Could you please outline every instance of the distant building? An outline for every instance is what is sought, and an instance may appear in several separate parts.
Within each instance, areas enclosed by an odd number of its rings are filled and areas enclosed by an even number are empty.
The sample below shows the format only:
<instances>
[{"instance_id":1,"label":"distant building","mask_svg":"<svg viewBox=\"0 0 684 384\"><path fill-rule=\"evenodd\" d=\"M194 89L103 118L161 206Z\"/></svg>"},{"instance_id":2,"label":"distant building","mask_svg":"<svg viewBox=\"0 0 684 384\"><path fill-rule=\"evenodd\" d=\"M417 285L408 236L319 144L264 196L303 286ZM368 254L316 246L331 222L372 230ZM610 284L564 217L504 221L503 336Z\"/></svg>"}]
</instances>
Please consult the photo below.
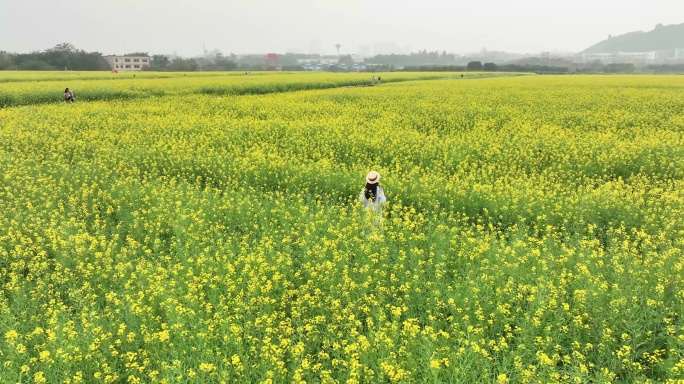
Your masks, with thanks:
<instances>
[{"instance_id":1,"label":"distant building","mask_svg":"<svg viewBox=\"0 0 684 384\"><path fill-rule=\"evenodd\" d=\"M352 53L351 58L354 63L364 63L364 57L361 55L357 54L353 54Z\"/></svg>"},{"instance_id":2,"label":"distant building","mask_svg":"<svg viewBox=\"0 0 684 384\"><path fill-rule=\"evenodd\" d=\"M296 59L300 65L325 65L323 66L335 65L339 63L339 57L335 56L322 56L317 58L301 59Z\"/></svg>"},{"instance_id":3,"label":"distant building","mask_svg":"<svg viewBox=\"0 0 684 384\"><path fill-rule=\"evenodd\" d=\"M605 63L612 62L615 55L610 53L600 53L586 54L587 53L583 54L583 61L586 62L590 62L599 61L603 63Z\"/></svg>"},{"instance_id":4,"label":"distant building","mask_svg":"<svg viewBox=\"0 0 684 384\"><path fill-rule=\"evenodd\" d=\"M327 71L334 67L337 71L348 72L357 72L366 70L373 65L366 64L363 57L357 54L347 55L351 60L340 63L340 58L337 56L322 56L310 58L301 58L297 59L299 65L306 70L313 71Z\"/></svg>"},{"instance_id":5,"label":"distant building","mask_svg":"<svg viewBox=\"0 0 684 384\"><path fill-rule=\"evenodd\" d=\"M150 66L150 56L115 56L111 55L104 57L110 67L114 71L141 71L145 68Z\"/></svg>"},{"instance_id":6,"label":"distant building","mask_svg":"<svg viewBox=\"0 0 684 384\"><path fill-rule=\"evenodd\" d=\"M675 52L674 59L680 61L684 61L684 48L678 48L680 49L676 49Z\"/></svg>"},{"instance_id":7,"label":"distant building","mask_svg":"<svg viewBox=\"0 0 684 384\"><path fill-rule=\"evenodd\" d=\"M584 54L583 57L584 62L590 62L599 61L605 64L612 63L652 63L660 59L660 57L657 51L651 51L649 52L631 52L609 53L602 53Z\"/></svg>"},{"instance_id":8,"label":"distant building","mask_svg":"<svg viewBox=\"0 0 684 384\"><path fill-rule=\"evenodd\" d=\"M655 52L655 60L658 62L664 62L669 60L672 59L672 55L670 51L664 50L660 50Z\"/></svg>"},{"instance_id":9,"label":"distant building","mask_svg":"<svg viewBox=\"0 0 684 384\"><path fill-rule=\"evenodd\" d=\"M656 51L649 52L622 52L618 54L618 58L619 58L627 62L641 62L654 61L656 58Z\"/></svg>"},{"instance_id":10,"label":"distant building","mask_svg":"<svg viewBox=\"0 0 684 384\"><path fill-rule=\"evenodd\" d=\"M279 55L275 53L268 53L266 56L264 64L266 68L278 68L279 66Z\"/></svg>"}]
</instances>

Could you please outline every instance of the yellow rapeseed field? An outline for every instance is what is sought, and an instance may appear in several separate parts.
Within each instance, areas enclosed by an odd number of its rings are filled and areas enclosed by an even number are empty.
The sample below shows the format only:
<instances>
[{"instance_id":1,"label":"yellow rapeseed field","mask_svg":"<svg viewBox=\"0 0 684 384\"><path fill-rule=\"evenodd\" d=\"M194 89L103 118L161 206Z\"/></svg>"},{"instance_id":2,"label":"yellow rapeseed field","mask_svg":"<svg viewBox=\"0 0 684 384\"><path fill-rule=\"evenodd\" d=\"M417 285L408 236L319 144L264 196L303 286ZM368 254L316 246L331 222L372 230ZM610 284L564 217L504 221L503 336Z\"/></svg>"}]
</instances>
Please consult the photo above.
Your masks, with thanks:
<instances>
[{"instance_id":1,"label":"yellow rapeseed field","mask_svg":"<svg viewBox=\"0 0 684 384\"><path fill-rule=\"evenodd\" d=\"M473 79L434 74L431 80L397 82L376 87L333 87L370 76L322 74L269 74L251 77L219 76L126 79L94 78L76 83L74 104L59 103L63 79L0 82L0 95L12 95L0 114L0 381L10 383L301 383L528 383L679 382L684 376L684 76L539 76ZM380 171L387 198L382 227L372 225L357 199L369 170ZM126 97L100 97L101 101L79 101L79 89L111 95L126 89ZM416 79L423 75L387 74L382 79Z\"/></svg>"},{"instance_id":2,"label":"yellow rapeseed field","mask_svg":"<svg viewBox=\"0 0 684 384\"><path fill-rule=\"evenodd\" d=\"M57 102L65 88L70 88L78 101L85 101L139 99L156 96L230 95L263 94L300 90L332 88L346 86L371 85L371 73L340 73L259 72L247 75L239 72L227 72L171 73L161 72L113 73L35 72L9 72L0 75L0 108L21 105L31 105ZM409 80L454 78L454 73L394 73L389 77L385 77L384 82L400 82ZM467 74L466 79L482 77L482 73ZM497 75L511 76L510 74L486 74L487 78Z\"/></svg>"}]
</instances>

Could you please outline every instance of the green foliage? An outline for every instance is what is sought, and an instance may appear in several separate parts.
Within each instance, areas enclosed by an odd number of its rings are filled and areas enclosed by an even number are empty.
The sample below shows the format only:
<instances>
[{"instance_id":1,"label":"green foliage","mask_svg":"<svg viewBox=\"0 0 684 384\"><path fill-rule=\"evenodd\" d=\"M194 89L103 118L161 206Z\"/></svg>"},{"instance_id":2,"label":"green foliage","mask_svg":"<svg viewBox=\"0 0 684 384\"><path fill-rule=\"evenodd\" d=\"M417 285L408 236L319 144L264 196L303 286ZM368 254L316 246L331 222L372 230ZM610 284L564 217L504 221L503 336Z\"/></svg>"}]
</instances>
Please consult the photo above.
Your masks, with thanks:
<instances>
[{"instance_id":1,"label":"green foliage","mask_svg":"<svg viewBox=\"0 0 684 384\"><path fill-rule=\"evenodd\" d=\"M59 70L94 71L109 70L109 67L100 52L86 52L82 50L77 50L71 43L63 43L43 52L34 52L26 54L18 54L12 55L12 60L17 69L24 70Z\"/></svg>"},{"instance_id":2,"label":"green foliage","mask_svg":"<svg viewBox=\"0 0 684 384\"><path fill-rule=\"evenodd\" d=\"M6 52L0 51L0 70L8 70L13 68L14 64L12 56Z\"/></svg>"},{"instance_id":3,"label":"green foliage","mask_svg":"<svg viewBox=\"0 0 684 384\"><path fill-rule=\"evenodd\" d=\"M340 64L353 64L354 62L351 55L341 55L338 62Z\"/></svg>"},{"instance_id":4,"label":"green foliage","mask_svg":"<svg viewBox=\"0 0 684 384\"><path fill-rule=\"evenodd\" d=\"M483 67L483 69L484 71L493 72L498 70L498 66L494 63L485 63Z\"/></svg>"},{"instance_id":5,"label":"green foliage","mask_svg":"<svg viewBox=\"0 0 684 384\"><path fill-rule=\"evenodd\" d=\"M425 50L409 54L399 54L379 55L366 59L365 62L369 64L373 64L390 65L396 67L414 66L433 65L437 66L450 65L454 65L458 64L456 55L452 53L433 51L435 52L428 52Z\"/></svg>"},{"instance_id":6,"label":"green foliage","mask_svg":"<svg viewBox=\"0 0 684 384\"><path fill-rule=\"evenodd\" d=\"M134 52L132 53L124 54L124 56L133 57L137 56L140 57L146 57L150 56L148 52Z\"/></svg>"},{"instance_id":7,"label":"green foliage","mask_svg":"<svg viewBox=\"0 0 684 384\"><path fill-rule=\"evenodd\" d=\"M483 66L481 62L479 61L472 61L468 63L466 69L469 71L481 71L483 70Z\"/></svg>"},{"instance_id":8,"label":"green foliage","mask_svg":"<svg viewBox=\"0 0 684 384\"><path fill-rule=\"evenodd\" d=\"M299 63L297 59L298 57L297 55L289 53L287 53L287 54L279 56L279 61L280 65L284 68L289 67L298 67Z\"/></svg>"},{"instance_id":9,"label":"green foliage","mask_svg":"<svg viewBox=\"0 0 684 384\"><path fill-rule=\"evenodd\" d=\"M151 57L150 70L161 71L167 70L171 62L167 56L161 55L154 55Z\"/></svg>"},{"instance_id":10,"label":"green foliage","mask_svg":"<svg viewBox=\"0 0 684 384\"><path fill-rule=\"evenodd\" d=\"M635 68L634 64L630 63L624 63L620 64L608 64L604 66L603 71L606 73L633 73L635 72Z\"/></svg>"},{"instance_id":11,"label":"green foliage","mask_svg":"<svg viewBox=\"0 0 684 384\"><path fill-rule=\"evenodd\" d=\"M195 71L199 69L199 65L195 59L189 59L175 58L167 67L168 71L187 72L191 72Z\"/></svg>"},{"instance_id":12,"label":"green foliage","mask_svg":"<svg viewBox=\"0 0 684 384\"><path fill-rule=\"evenodd\" d=\"M649 73L666 74L684 74L684 64L668 64L664 65L650 65L646 67L645 71Z\"/></svg>"},{"instance_id":13,"label":"green foliage","mask_svg":"<svg viewBox=\"0 0 684 384\"><path fill-rule=\"evenodd\" d=\"M212 60L208 62L202 63L200 67L202 71L232 71L238 69L238 64L234 61L228 59L222 56L217 56Z\"/></svg>"}]
</instances>

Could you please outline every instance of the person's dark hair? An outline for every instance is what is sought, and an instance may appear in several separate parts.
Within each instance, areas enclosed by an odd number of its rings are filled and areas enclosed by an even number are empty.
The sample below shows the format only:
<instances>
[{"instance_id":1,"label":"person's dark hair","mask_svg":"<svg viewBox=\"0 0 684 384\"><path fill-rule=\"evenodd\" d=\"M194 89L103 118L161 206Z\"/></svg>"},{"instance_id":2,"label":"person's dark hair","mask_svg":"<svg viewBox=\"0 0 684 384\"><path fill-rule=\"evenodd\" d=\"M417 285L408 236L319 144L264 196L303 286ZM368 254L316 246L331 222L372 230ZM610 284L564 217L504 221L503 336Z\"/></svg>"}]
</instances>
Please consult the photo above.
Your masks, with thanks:
<instances>
[{"instance_id":1,"label":"person's dark hair","mask_svg":"<svg viewBox=\"0 0 684 384\"><path fill-rule=\"evenodd\" d=\"M364 194L365 198L369 200L374 202L377 196L377 194L378 184L376 183L373 184L367 183L364 190Z\"/></svg>"},{"instance_id":2,"label":"person's dark hair","mask_svg":"<svg viewBox=\"0 0 684 384\"><path fill-rule=\"evenodd\" d=\"M65 93L69 91L69 88L66 88L64 92L65 92Z\"/></svg>"}]
</instances>

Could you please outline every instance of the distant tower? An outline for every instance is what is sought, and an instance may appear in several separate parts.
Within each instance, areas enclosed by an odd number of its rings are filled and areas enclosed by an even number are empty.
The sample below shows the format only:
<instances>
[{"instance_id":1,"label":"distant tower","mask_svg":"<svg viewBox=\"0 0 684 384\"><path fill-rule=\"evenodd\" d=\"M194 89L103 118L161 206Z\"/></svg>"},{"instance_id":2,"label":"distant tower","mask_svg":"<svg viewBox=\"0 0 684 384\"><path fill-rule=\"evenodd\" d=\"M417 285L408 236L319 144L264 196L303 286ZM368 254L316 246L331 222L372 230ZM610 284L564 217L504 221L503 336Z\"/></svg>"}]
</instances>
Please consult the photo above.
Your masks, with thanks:
<instances>
[{"instance_id":1,"label":"distant tower","mask_svg":"<svg viewBox=\"0 0 684 384\"><path fill-rule=\"evenodd\" d=\"M341 45L338 42L335 46L337 49L337 54L339 57Z\"/></svg>"}]
</instances>

